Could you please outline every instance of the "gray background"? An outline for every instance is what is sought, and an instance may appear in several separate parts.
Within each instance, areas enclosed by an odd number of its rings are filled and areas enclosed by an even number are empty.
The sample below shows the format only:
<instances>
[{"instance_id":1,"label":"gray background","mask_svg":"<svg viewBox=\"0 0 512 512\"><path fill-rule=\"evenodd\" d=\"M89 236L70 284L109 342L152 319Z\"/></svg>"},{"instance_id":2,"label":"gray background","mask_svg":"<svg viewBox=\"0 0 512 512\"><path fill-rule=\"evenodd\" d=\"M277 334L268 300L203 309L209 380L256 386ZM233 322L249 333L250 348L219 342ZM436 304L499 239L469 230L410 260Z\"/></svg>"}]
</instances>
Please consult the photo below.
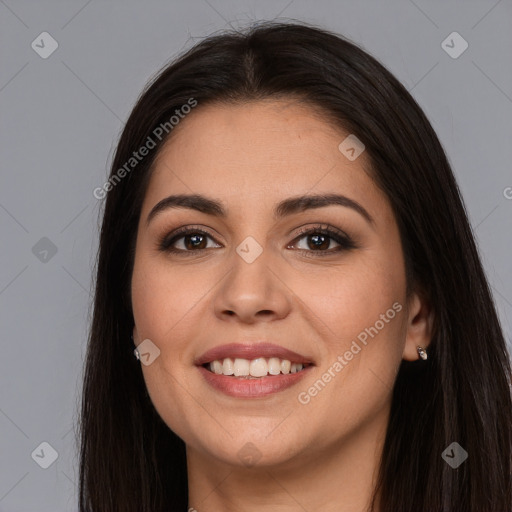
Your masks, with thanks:
<instances>
[{"instance_id":1,"label":"gray background","mask_svg":"<svg viewBox=\"0 0 512 512\"><path fill-rule=\"evenodd\" d=\"M28 1L0 0L0 138L1 156L0 221L2 240L0 258L0 313L2 344L0 363L0 511L69 511L77 509L77 460L73 432L90 310L93 265L97 244L97 217L103 204L93 197L92 190L104 183L117 138L135 100L147 80L165 63L206 35L230 25L243 26L256 19L296 19L322 25L353 39L387 66L412 93L429 117L447 152L466 202L508 341L511 337L512 289L511 244L512 188L512 4L511 0L449 1L315 1L293 0L271 1L198 0L182 1ZM32 452L45 440L58 452L58 459L47 469L42 469L31 457ZM58 48L47 60L40 57L30 45L45 30L58 42ZM440 45L453 30L459 32L470 47L455 60ZM41 253L48 244L47 236L58 252ZM39 451L39 461L49 457L49 452Z\"/></svg>"}]
</instances>

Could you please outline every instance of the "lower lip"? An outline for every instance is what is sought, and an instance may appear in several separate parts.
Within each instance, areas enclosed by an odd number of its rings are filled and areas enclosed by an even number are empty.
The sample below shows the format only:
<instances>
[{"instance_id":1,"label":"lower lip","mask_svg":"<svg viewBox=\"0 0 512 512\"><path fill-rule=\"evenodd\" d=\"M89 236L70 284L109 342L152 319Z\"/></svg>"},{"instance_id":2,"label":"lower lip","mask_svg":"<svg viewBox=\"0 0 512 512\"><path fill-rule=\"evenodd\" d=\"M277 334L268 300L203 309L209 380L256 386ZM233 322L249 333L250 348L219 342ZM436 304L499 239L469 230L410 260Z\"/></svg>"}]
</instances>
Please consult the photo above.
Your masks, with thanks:
<instances>
[{"instance_id":1,"label":"lower lip","mask_svg":"<svg viewBox=\"0 0 512 512\"><path fill-rule=\"evenodd\" d=\"M299 372L291 374L283 374L251 379L240 378L216 374L201 366L198 367L207 383L217 390L231 397L248 398L255 398L267 396L289 388L303 379L313 366L309 365Z\"/></svg>"}]
</instances>

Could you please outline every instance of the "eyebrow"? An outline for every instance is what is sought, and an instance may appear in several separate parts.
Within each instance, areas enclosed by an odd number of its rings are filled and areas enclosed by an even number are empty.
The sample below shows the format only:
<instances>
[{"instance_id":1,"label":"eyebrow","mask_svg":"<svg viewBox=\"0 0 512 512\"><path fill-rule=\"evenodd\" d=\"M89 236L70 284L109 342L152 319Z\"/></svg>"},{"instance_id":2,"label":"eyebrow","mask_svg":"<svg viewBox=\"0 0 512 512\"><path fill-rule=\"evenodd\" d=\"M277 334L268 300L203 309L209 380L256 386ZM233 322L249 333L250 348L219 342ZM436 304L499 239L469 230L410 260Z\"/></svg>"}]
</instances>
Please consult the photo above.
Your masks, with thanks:
<instances>
[{"instance_id":1,"label":"eyebrow","mask_svg":"<svg viewBox=\"0 0 512 512\"><path fill-rule=\"evenodd\" d=\"M360 214L370 224L374 225L374 220L365 208L354 200L339 194L319 194L315 195L306 195L288 198L277 204L273 212L274 218L278 220L290 215L312 209L335 205L350 208ZM157 203L152 209L148 215L147 220L148 225L152 219L165 210L173 208L185 208L195 210L205 214L223 218L227 218L227 211L220 201L198 194L180 194L166 197Z\"/></svg>"}]
</instances>

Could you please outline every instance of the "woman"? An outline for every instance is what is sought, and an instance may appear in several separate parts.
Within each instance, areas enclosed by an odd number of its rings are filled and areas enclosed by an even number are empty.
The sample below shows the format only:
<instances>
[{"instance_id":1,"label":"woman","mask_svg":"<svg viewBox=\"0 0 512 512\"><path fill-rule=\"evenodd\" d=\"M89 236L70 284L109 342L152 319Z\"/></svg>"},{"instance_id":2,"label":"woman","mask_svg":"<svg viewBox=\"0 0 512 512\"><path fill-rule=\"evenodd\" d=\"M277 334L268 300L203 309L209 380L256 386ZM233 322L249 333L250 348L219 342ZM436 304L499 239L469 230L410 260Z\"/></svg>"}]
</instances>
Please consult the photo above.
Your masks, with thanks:
<instances>
[{"instance_id":1,"label":"woman","mask_svg":"<svg viewBox=\"0 0 512 512\"><path fill-rule=\"evenodd\" d=\"M307 25L266 23L244 32L208 37L162 71L144 91L127 122L117 148L109 181L94 194L106 198L100 242L94 311L85 372L81 420L80 511L286 510L359 511L512 511L510 362L500 325L459 192L444 151L423 112L401 84L372 57L340 36Z\"/></svg>"}]
</instances>

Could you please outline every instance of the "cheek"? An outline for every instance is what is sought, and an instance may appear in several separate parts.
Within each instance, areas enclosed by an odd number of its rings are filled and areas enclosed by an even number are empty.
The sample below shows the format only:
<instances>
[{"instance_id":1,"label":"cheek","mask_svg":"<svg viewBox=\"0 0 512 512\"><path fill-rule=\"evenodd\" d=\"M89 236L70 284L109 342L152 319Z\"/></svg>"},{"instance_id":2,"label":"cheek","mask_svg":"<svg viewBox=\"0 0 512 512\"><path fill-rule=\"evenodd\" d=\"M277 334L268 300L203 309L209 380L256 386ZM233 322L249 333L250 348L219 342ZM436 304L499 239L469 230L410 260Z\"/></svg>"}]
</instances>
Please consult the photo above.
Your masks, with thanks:
<instances>
[{"instance_id":1,"label":"cheek","mask_svg":"<svg viewBox=\"0 0 512 512\"><path fill-rule=\"evenodd\" d=\"M309 402L306 406L317 411L330 410L334 421L330 425L345 424L357 424L380 409L388 401L402 356L405 339L405 274L400 263L400 254L387 260L376 252L343 267L332 268L329 272L319 272L314 276L303 277L295 282L297 293L312 312L311 321L316 323L316 329L321 332L324 345L319 378L310 389L302 389L302 403ZM334 425L333 436L337 432Z\"/></svg>"},{"instance_id":2,"label":"cheek","mask_svg":"<svg viewBox=\"0 0 512 512\"><path fill-rule=\"evenodd\" d=\"M314 314L318 326L323 326L323 331L330 343L332 349L341 349L361 332L377 323L379 328L385 322L386 327L383 332L392 329L396 330L400 328L399 322L394 321L397 307L392 307L395 302L404 306L405 294L405 277L398 260L395 265L379 261L378 257L355 258L350 264L316 270L315 272L301 273L294 276L289 286ZM383 321L381 315L386 315ZM390 322L385 321L392 318Z\"/></svg>"},{"instance_id":3,"label":"cheek","mask_svg":"<svg viewBox=\"0 0 512 512\"><path fill-rule=\"evenodd\" d=\"M132 304L135 321L140 337L158 340L162 343L169 338L180 340L173 332L178 328L176 324L187 316L206 291L206 284L199 282L199 277L196 273L183 269L179 271L170 269L165 263L151 261L143 256L135 262L132 280Z\"/></svg>"},{"instance_id":4,"label":"cheek","mask_svg":"<svg viewBox=\"0 0 512 512\"><path fill-rule=\"evenodd\" d=\"M189 369L187 358L187 340L193 335L194 327L193 315L190 315L191 306L199 300L199 289L191 281L186 272L171 272L163 265L142 255L135 261L132 279L132 304L135 323L140 341L148 339L155 343L160 351L159 355L149 366L141 365L144 381L153 406L169 427L183 438L187 438L188 430L186 418L190 410L195 410L195 405L187 388L189 379L187 373Z\"/></svg>"}]
</instances>

